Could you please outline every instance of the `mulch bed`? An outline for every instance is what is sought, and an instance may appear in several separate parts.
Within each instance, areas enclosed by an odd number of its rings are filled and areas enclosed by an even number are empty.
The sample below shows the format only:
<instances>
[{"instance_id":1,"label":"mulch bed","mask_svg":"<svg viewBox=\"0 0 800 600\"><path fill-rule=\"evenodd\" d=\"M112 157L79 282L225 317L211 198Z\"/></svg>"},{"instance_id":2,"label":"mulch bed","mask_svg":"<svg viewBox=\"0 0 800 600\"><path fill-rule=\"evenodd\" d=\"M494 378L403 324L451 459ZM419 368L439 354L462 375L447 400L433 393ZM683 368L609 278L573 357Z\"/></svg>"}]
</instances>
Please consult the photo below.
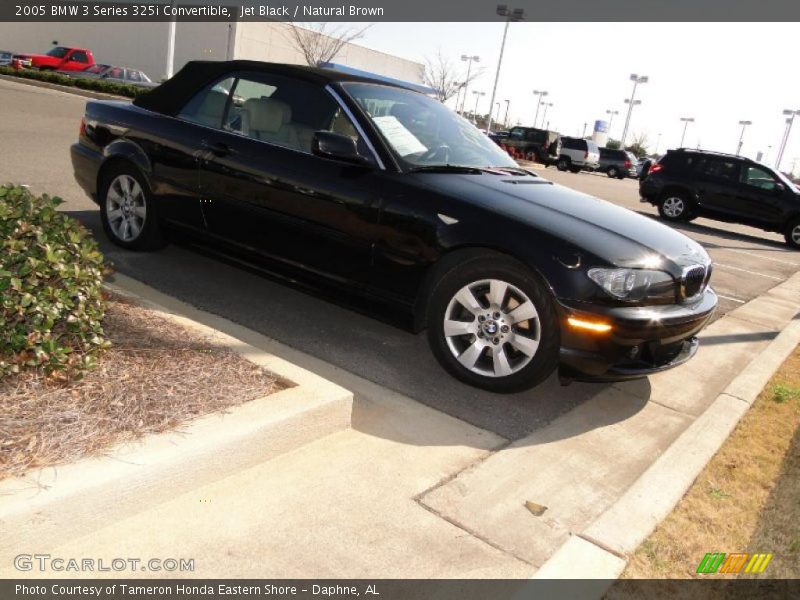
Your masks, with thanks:
<instances>
[{"instance_id":1,"label":"mulch bed","mask_svg":"<svg viewBox=\"0 0 800 600\"><path fill-rule=\"evenodd\" d=\"M244 359L229 349L165 320L152 311L112 296L104 321L104 328L112 346L99 357L97 367L78 381L60 382L31 371L0 380L0 479L19 475L29 469L60 464L103 451L118 443L134 440L148 434L171 430L199 416L218 411L276 392L285 387L272 374Z\"/></svg>"}]
</instances>

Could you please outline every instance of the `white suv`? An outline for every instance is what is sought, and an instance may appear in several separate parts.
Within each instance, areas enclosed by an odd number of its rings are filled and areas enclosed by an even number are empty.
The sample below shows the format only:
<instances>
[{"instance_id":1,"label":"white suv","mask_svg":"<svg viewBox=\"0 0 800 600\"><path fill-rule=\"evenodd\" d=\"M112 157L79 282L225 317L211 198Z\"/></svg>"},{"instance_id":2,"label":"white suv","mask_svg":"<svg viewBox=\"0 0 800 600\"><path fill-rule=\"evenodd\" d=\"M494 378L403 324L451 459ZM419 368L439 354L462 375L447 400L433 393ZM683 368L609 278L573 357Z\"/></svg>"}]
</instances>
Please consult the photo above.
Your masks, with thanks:
<instances>
[{"instance_id":1,"label":"white suv","mask_svg":"<svg viewBox=\"0 0 800 600\"><path fill-rule=\"evenodd\" d=\"M598 169L600 155L599 148L593 141L578 138L562 137L562 147L557 164L557 168L562 171L571 170L574 174L584 170L593 171Z\"/></svg>"}]
</instances>

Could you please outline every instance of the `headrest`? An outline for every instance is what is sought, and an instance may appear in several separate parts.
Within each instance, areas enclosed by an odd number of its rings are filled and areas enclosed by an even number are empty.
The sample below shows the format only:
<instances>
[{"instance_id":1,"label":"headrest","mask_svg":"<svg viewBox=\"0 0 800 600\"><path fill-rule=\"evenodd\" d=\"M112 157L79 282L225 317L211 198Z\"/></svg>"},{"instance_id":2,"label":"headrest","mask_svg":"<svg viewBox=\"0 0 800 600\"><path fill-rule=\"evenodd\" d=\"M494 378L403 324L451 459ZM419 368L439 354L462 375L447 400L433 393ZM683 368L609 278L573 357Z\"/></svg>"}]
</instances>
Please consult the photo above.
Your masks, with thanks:
<instances>
[{"instance_id":1,"label":"headrest","mask_svg":"<svg viewBox=\"0 0 800 600\"><path fill-rule=\"evenodd\" d=\"M198 109L198 115L210 116L219 119L223 114L228 97L227 93L217 90L210 90L206 95Z\"/></svg>"},{"instance_id":2,"label":"headrest","mask_svg":"<svg viewBox=\"0 0 800 600\"><path fill-rule=\"evenodd\" d=\"M289 105L281 101L268 98L254 98L246 100L243 107L248 119L248 125L250 130L263 131L274 133L280 130L280 128L291 120L291 109Z\"/></svg>"}]
</instances>

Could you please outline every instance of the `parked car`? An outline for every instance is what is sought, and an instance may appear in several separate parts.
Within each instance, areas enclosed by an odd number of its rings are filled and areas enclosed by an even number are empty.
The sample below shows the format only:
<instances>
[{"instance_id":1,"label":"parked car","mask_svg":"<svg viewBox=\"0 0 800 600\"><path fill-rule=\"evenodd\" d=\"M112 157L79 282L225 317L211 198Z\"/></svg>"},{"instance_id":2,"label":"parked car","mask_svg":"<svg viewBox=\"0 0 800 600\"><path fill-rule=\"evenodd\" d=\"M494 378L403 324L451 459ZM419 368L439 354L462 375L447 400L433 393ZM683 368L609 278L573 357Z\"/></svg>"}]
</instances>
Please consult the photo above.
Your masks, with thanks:
<instances>
[{"instance_id":1,"label":"parked car","mask_svg":"<svg viewBox=\"0 0 800 600\"><path fill-rule=\"evenodd\" d=\"M557 163L557 168L562 171L570 170L574 173L578 173L583 170L594 171L598 169L600 154L598 145L590 140L562 136L561 151Z\"/></svg>"},{"instance_id":2,"label":"parked car","mask_svg":"<svg viewBox=\"0 0 800 600\"><path fill-rule=\"evenodd\" d=\"M558 367L563 378L606 381L636 378L686 362L697 350L697 333L709 322L718 299L708 284L712 265L704 248L676 230L628 210L557 185L521 168L479 130L430 97L397 85L332 70L244 61L188 63L175 77L132 102L89 101L71 155L77 182L99 204L103 229L113 243L133 251L161 248L168 236L185 236L279 277L363 296L408 314L416 332L426 328L432 352L448 372L466 383L496 392L520 391L542 382ZM260 308L271 311L269 297Z\"/></svg>"},{"instance_id":3,"label":"parked car","mask_svg":"<svg viewBox=\"0 0 800 600\"><path fill-rule=\"evenodd\" d=\"M13 57L13 52L0 50L0 66L7 66L11 64Z\"/></svg>"},{"instance_id":4,"label":"parked car","mask_svg":"<svg viewBox=\"0 0 800 600\"><path fill-rule=\"evenodd\" d=\"M501 143L513 156L541 163L546 165L555 164L561 152L561 138L557 132L529 127L516 126L509 131L508 137Z\"/></svg>"},{"instance_id":5,"label":"parked car","mask_svg":"<svg viewBox=\"0 0 800 600\"><path fill-rule=\"evenodd\" d=\"M140 70L103 64L95 64L81 71L58 71L58 73L75 78L80 78L101 79L108 82L135 85L141 87L153 88L157 87L158 83L153 83L149 77Z\"/></svg>"},{"instance_id":6,"label":"parked car","mask_svg":"<svg viewBox=\"0 0 800 600\"><path fill-rule=\"evenodd\" d=\"M20 60L24 65L42 70L63 71L81 71L94 64L95 62L92 52L84 48L75 48L60 46L55 46L45 54L17 54L12 58Z\"/></svg>"},{"instance_id":7,"label":"parked car","mask_svg":"<svg viewBox=\"0 0 800 600\"><path fill-rule=\"evenodd\" d=\"M643 200L657 206L661 217L669 221L688 221L700 215L728 222L740 223L784 234L787 244L800 249L800 190L782 173L748 158L710 151L679 149L669 151L658 163L653 165L646 179L640 183L640 194Z\"/></svg>"},{"instance_id":8,"label":"parked car","mask_svg":"<svg viewBox=\"0 0 800 600\"><path fill-rule=\"evenodd\" d=\"M508 137L509 133L508 131L494 131L487 133L488 137L498 145L502 145Z\"/></svg>"},{"instance_id":9,"label":"parked car","mask_svg":"<svg viewBox=\"0 0 800 600\"><path fill-rule=\"evenodd\" d=\"M637 177L637 171L638 159L630 152L619 149L604 148L599 148L599 165L598 170L606 173L609 177L623 179L627 177Z\"/></svg>"}]
</instances>

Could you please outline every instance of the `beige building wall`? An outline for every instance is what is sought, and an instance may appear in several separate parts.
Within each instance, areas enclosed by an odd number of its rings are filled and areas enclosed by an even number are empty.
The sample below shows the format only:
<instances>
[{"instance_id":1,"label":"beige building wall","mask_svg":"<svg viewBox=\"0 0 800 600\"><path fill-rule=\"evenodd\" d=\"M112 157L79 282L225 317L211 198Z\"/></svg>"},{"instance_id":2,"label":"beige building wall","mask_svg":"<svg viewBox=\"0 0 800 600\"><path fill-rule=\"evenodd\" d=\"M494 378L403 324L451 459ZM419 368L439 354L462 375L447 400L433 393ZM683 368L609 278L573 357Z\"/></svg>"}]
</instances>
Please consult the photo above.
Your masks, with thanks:
<instances>
[{"instance_id":1,"label":"beige building wall","mask_svg":"<svg viewBox=\"0 0 800 600\"><path fill-rule=\"evenodd\" d=\"M56 40L60 45L90 48L97 62L141 69L155 81L162 79L166 71L166 54L168 35L168 23L44 23L0 23L0 49L23 53L43 53L48 51ZM295 64L305 64L302 54L293 46L289 24L277 22L241 22L230 24L221 22L177 23L174 65L177 72L188 60L222 60L236 58ZM332 61L379 74L416 83L422 83L422 64L352 44L347 44Z\"/></svg>"}]
</instances>

